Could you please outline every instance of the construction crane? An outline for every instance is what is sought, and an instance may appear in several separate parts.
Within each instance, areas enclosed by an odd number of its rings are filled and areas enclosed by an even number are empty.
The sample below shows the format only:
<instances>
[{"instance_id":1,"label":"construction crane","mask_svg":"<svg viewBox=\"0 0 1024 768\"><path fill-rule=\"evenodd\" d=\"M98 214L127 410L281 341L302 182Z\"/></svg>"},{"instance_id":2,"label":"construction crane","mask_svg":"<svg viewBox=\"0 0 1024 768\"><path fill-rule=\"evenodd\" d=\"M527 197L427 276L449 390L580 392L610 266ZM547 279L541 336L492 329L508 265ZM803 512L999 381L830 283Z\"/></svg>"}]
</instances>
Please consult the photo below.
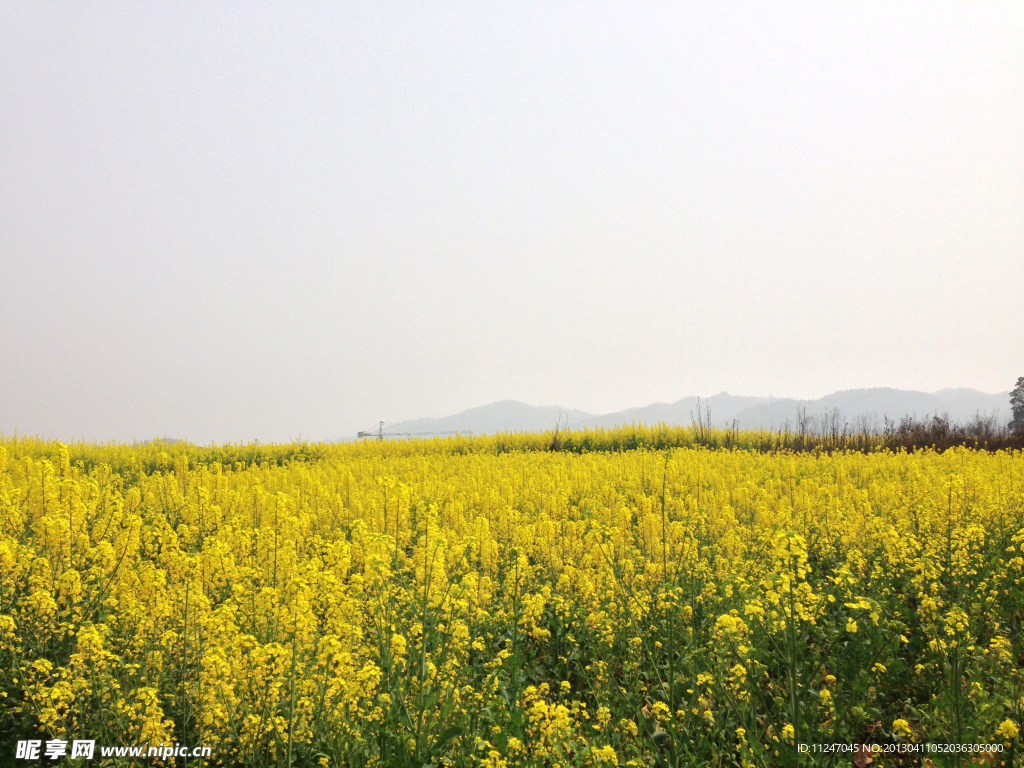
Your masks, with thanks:
<instances>
[{"instance_id":1,"label":"construction crane","mask_svg":"<svg viewBox=\"0 0 1024 768\"><path fill-rule=\"evenodd\" d=\"M383 431L385 422L381 421L376 431L358 431L357 438L375 438L382 440L387 437L407 437L430 436L457 435L470 435L474 434L471 430L463 432L456 431L424 432L399 432L387 433Z\"/></svg>"}]
</instances>

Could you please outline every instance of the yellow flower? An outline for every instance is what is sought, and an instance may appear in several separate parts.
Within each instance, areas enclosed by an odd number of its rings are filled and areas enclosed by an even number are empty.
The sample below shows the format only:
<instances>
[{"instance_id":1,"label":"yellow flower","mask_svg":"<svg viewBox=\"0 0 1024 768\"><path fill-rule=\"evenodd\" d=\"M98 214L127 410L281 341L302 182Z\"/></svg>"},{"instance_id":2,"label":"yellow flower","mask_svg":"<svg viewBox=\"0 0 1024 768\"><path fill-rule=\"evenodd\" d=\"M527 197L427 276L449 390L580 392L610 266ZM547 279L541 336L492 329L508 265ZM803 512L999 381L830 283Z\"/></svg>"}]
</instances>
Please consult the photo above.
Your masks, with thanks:
<instances>
[{"instance_id":1,"label":"yellow flower","mask_svg":"<svg viewBox=\"0 0 1024 768\"><path fill-rule=\"evenodd\" d=\"M605 765L618 766L618 758L616 752L613 747L607 745L602 747L596 748L590 751L596 765Z\"/></svg>"},{"instance_id":2,"label":"yellow flower","mask_svg":"<svg viewBox=\"0 0 1024 768\"><path fill-rule=\"evenodd\" d=\"M894 734L903 738L910 738L912 735L912 731L909 722L904 719L895 719L892 724L892 730Z\"/></svg>"},{"instance_id":3,"label":"yellow flower","mask_svg":"<svg viewBox=\"0 0 1024 768\"><path fill-rule=\"evenodd\" d=\"M996 734L1003 738L1006 741L1011 742L1016 739L1019 733L1018 725L1012 719L1005 719L996 730Z\"/></svg>"}]
</instances>

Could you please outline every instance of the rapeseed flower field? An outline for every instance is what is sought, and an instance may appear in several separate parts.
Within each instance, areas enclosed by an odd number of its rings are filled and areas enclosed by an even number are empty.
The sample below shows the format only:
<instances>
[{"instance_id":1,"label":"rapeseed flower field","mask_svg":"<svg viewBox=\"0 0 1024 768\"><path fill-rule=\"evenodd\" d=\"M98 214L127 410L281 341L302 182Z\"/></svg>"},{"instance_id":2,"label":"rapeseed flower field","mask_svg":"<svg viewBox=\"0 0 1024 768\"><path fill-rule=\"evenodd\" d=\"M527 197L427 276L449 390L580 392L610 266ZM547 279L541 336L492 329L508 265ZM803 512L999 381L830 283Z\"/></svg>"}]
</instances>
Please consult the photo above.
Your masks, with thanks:
<instances>
[{"instance_id":1,"label":"rapeseed flower field","mask_svg":"<svg viewBox=\"0 0 1024 768\"><path fill-rule=\"evenodd\" d=\"M1024 699L1024 454L963 448L905 453L868 445L861 450L764 450L766 436L714 433L634 431L310 446L72 445L28 439L0 440L0 728L6 749L18 738L89 738L108 744L204 744L213 756L187 764L263 766L660 766L891 765L1018 764ZM903 753L810 754L798 746L830 743L908 745L930 743L1001 745L985 755Z\"/></svg>"}]
</instances>

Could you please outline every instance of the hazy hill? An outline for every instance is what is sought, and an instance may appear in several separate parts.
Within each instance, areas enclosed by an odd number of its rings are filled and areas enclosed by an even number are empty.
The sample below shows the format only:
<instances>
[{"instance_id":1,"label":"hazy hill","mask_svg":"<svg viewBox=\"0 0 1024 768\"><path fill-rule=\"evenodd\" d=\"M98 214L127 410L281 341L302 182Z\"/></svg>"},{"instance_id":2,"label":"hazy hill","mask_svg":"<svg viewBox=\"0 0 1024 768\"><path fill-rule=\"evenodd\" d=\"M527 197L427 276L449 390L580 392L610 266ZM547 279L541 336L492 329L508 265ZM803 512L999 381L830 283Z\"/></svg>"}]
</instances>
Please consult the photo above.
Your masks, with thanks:
<instances>
[{"instance_id":1,"label":"hazy hill","mask_svg":"<svg viewBox=\"0 0 1024 768\"><path fill-rule=\"evenodd\" d=\"M673 403L657 403L599 416L592 416L570 423L571 428L580 429L590 427L612 427L618 425L636 423L655 424L661 422L669 424L690 424L697 414L698 398L694 396L684 398ZM724 392L700 400L700 408L702 415L710 408L712 423L721 424L730 422L738 413L761 404L770 402L767 397L736 396Z\"/></svg>"},{"instance_id":2,"label":"hazy hill","mask_svg":"<svg viewBox=\"0 0 1024 768\"><path fill-rule=\"evenodd\" d=\"M592 417L584 411L553 406L533 406L513 400L505 400L463 411L450 416L438 418L422 418L385 425L385 431L396 432L440 432L453 431L464 432L471 431L475 434L490 434L505 431L541 431L554 428L559 422L563 425Z\"/></svg>"},{"instance_id":3,"label":"hazy hill","mask_svg":"<svg viewBox=\"0 0 1024 768\"><path fill-rule=\"evenodd\" d=\"M885 417L895 421L908 414L919 418L929 415L948 414L955 422L970 419L977 414L988 416L994 414L1004 423L1010 418L1009 393L990 394L967 388L947 389L932 393L883 388L838 391L816 400L739 396L723 393L700 399L701 412L709 409L713 425L727 426L736 421L741 428L780 428L786 425L795 426L799 408L808 416L819 416L836 408L849 423L861 418L881 428ZM506 400L466 410L447 417L415 419L386 425L385 432L472 432L476 434L491 434L504 431L543 431L560 424L576 429L591 427L610 427L635 423L689 425L697 413L698 397L687 397L673 403L658 403L602 415L556 406L532 406L518 401Z\"/></svg>"},{"instance_id":4,"label":"hazy hill","mask_svg":"<svg viewBox=\"0 0 1024 768\"><path fill-rule=\"evenodd\" d=\"M992 394L983 393L969 388L943 389L934 394L946 403L950 416L955 419L960 420L973 417L976 412L987 413L997 412L1000 419L1008 422L1012 416L1009 392Z\"/></svg>"}]
</instances>

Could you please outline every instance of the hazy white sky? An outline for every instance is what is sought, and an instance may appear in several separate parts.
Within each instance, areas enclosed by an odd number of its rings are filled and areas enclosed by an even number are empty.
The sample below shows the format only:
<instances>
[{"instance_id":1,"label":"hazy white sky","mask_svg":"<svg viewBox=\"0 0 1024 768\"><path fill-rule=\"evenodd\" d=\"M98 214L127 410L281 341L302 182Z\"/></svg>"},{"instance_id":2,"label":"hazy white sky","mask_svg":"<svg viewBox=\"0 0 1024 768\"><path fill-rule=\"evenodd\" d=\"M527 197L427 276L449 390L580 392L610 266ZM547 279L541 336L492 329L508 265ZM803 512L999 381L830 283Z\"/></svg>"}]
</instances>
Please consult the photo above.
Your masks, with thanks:
<instances>
[{"instance_id":1,"label":"hazy white sky","mask_svg":"<svg viewBox=\"0 0 1024 768\"><path fill-rule=\"evenodd\" d=\"M1024 369L1024 3L633 3L381 4L1 3L0 8L0 432L125 441L159 434L208 441L341 438L377 422L448 413L504 398L603 412L717 391L803 397L870 385L929 390L958 385L1005 392Z\"/></svg>"}]
</instances>

